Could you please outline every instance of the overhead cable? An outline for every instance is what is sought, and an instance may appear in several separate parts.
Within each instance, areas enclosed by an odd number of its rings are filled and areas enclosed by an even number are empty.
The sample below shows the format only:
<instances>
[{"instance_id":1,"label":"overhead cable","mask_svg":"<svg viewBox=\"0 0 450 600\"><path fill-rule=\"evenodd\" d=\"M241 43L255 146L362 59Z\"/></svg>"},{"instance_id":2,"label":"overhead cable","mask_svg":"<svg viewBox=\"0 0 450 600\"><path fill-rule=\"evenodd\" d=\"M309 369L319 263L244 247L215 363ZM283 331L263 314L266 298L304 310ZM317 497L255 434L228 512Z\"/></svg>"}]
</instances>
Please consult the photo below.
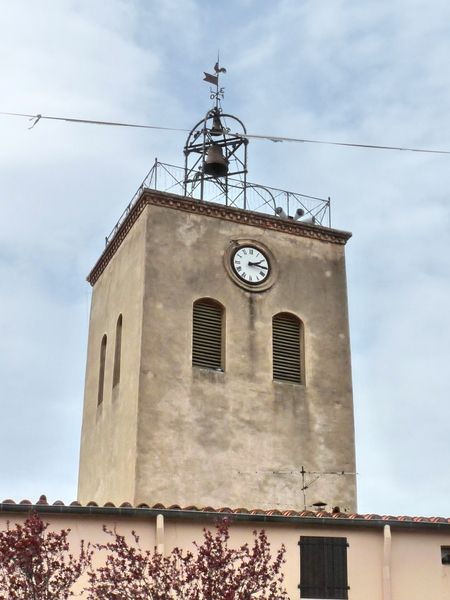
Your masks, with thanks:
<instances>
[{"instance_id":1,"label":"overhead cable","mask_svg":"<svg viewBox=\"0 0 450 600\"><path fill-rule=\"evenodd\" d=\"M116 122L84 119L71 118L67 117L49 116L40 114L34 115L30 114L7 112L0 112L1 115L12 116L27 117L34 120L34 122L30 128L31 129L41 120L52 120L79 123L98 125L123 127L136 128L173 131L188 132L191 130L185 129L168 127L148 125L119 122Z\"/></svg>"},{"instance_id":2,"label":"overhead cable","mask_svg":"<svg viewBox=\"0 0 450 600\"><path fill-rule=\"evenodd\" d=\"M306 143L372 149L423 153L439 154L450 155L450 150L428 149L397 146L382 145L342 142L277 136L240 133L233 133L234 136L248 139L263 140L268 140L274 142ZM166 131L185 132L189 132L189 129L149 125L130 123L83 119L37 114L34 115L30 114L0 111L0 115L11 116L26 117L34 121L30 128L31 130L41 119L61 121L72 123L81 123L95 125L136 128Z\"/></svg>"},{"instance_id":3,"label":"overhead cable","mask_svg":"<svg viewBox=\"0 0 450 600\"><path fill-rule=\"evenodd\" d=\"M427 153L446 154L450 154L450 151L442 150L391 146L366 144L351 143L319 140L285 137L264 135L246 134L234 134L234 135L250 139L258 139L269 140L275 142L285 142L308 143L321 144L352 147L374 149L405 151Z\"/></svg>"}]
</instances>

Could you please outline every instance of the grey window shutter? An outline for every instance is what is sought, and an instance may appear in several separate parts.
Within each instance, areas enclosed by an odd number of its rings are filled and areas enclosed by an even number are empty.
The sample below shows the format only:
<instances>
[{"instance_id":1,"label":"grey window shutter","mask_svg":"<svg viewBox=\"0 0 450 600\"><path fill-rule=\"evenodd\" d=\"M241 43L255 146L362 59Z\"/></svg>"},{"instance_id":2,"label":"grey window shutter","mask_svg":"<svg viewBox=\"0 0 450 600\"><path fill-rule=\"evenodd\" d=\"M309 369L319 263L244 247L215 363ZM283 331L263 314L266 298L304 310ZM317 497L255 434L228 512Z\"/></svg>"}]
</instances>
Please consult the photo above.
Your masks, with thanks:
<instances>
[{"instance_id":1,"label":"grey window shutter","mask_svg":"<svg viewBox=\"0 0 450 600\"><path fill-rule=\"evenodd\" d=\"M326 599L344 600L348 598L347 561L347 539L335 537L302 536L299 543L300 547L300 582L301 598L308 598L313 599L317 598Z\"/></svg>"},{"instance_id":2,"label":"grey window shutter","mask_svg":"<svg viewBox=\"0 0 450 600\"><path fill-rule=\"evenodd\" d=\"M192 350L192 365L217 370L223 369L223 339L223 309L221 305L209 299L202 299L195 302L193 308L193 327Z\"/></svg>"},{"instance_id":3,"label":"grey window shutter","mask_svg":"<svg viewBox=\"0 0 450 600\"><path fill-rule=\"evenodd\" d=\"M338 599L348 599L347 561L347 542L346 538L333 538L325 538L326 587L327 598Z\"/></svg>"},{"instance_id":4,"label":"grey window shutter","mask_svg":"<svg viewBox=\"0 0 450 600\"><path fill-rule=\"evenodd\" d=\"M272 322L273 367L273 379L275 380L302 383L302 374L303 370L302 359L303 333L301 321L295 316L288 313L279 313L273 317Z\"/></svg>"},{"instance_id":5,"label":"grey window shutter","mask_svg":"<svg viewBox=\"0 0 450 600\"><path fill-rule=\"evenodd\" d=\"M299 543L300 547L300 584L301 598L326 598L325 591L325 563L323 537L316 537L302 536Z\"/></svg>"}]
</instances>

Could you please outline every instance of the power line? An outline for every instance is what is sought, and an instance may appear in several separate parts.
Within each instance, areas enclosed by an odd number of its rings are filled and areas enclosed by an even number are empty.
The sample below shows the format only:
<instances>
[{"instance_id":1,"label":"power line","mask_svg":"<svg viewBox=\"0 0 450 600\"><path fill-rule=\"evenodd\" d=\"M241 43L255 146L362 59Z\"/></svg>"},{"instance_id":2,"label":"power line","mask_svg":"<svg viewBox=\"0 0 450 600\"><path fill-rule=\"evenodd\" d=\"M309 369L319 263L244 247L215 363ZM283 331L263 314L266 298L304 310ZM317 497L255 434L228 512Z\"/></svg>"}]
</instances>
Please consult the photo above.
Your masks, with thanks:
<instances>
[{"instance_id":1,"label":"power line","mask_svg":"<svg viewBox=\"0 0 450 600\"><path fill-rule=\"evenodd\" d=\"M446 154L450 154L450 151L442 150L391 146L382 145L364 144L340 142L320 140L307 139L284 137L263 135L243 134L237 134L235 135L252 139L260 139L269 140L275 142L286 142L309 143L351 147L386 150L405 151L425 153Z\"/></svg>"},{"instance_id":2,"label":"power line","mask_svg":"<svg viewBox=\"0 0 450 600\"><path fill-rule=\"evenodd\" d=\"M80 123L96 125L113 126L121 127L138 128L184 132L188 132L191 130L185 129L138 124L119 122L104 121L98 120L81 119L65 117L50 116L39 114L35 115L22 113L6 112L0 111L0 115L11 116L26 117L34 121L32 125L29 129L31 129L41 120L52 120L76 123Z\"/></svg>"},{"instance_id":3,"label":"power line","mask_svg":"<svg viewBox=\"0 0 450 600\"><path fill-rule=\"evenodd\" d=\"M370 149L423 153L450 155L450 150L428 149L397 146L355 143L287 137L280 136L234 133L234 136L248 139L265 140L276 142L306 143ZM6 112L0 111L0 115L9 116L25 117L34 121L29 129L32 129L41 120L49 120L96 125L148 129L165 131L184 132L189 132L189 129L159 126L131 123L96 120L44 115L40 114L33 115L24 113Z\"/></svg>"}]
</instances>

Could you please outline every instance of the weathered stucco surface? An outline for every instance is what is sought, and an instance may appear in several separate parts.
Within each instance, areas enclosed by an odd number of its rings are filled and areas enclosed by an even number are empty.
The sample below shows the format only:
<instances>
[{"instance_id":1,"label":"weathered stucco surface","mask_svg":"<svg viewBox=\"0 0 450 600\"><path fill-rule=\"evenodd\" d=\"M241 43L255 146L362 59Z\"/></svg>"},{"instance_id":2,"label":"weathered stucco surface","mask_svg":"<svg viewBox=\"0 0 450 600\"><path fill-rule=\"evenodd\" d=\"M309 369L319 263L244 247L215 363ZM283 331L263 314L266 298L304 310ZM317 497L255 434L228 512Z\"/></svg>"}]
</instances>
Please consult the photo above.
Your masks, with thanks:
<instances>
[{"instance_id":1,"label":"weathered stucco surface","mask_svg":"<svg viewBox=\"0 0 450 600\"><path fill-rule=\"evenodd\" d=\"M390 527L390 549L386 548L383 525L374 526L340 521L334 525L324 522L323 518L317 516L317 523L304 524L287 518L280 522L263 521L263 516L258 521L242 520L234 523L231 515L230 547L238 547L244 543L252 544L252 531L264 528L272 547L272 557L282 544L286 546L285 582L290 600L299 599L300 565L299 539L302 535L315 536L346 537L348 542L347 561L349 600L447 600L450 596L450 565L441 565L441 546L450 546L450 534L447 527L418 527L413 524L407 527ZM158 531L156 515L143 510L130 515L114 514L114 509L108 512L80 508L78 514L61 513L58 507L49 508L42 516L43 520L50 523L49 530L71 529L69 539L72 552L77 556L81 539L92 544L106 542L109 538L102 530L103 524L123 535L133 545L132 530L136 531L139 536L141 549L153 551L157 545L160 552L167 554L175 547L195 551L192 541L202 542L203 527L213 530L218 514L187 516L159 517ZM8 519L12 525L25 519L28 514L24 511L15 514L9 511L0 513L0 530L5 529ZM94 555L94 567L102 566L107 553L96 551ZM73 591L79 592L88 581L85 574Z\"/></svg>"},{"instance_id":2,"label":"weathered stucco surface","mask_svg":"<svg viewBox=\"0 0 450 600\"><path fill-rule=\"evenodd\" d=\"M93 289L89 331L84 404L79 473L78 498L84 502L97 498L106 501L120 502L134 497L137 435L138 402L141 356L142 310L144 284L145 242L145 220L141 219L135 225L122 245L121 250L108 265L102 277ZM120 313L123 318L120 384L113 389L113 372L116 324ZM104 333L107 339L103 402L97 406L100 363L100 347Z\"/></svg>"},{"instance_id":3,"label":"weathered stucco surface","mask_svg":"<svg viewBox=\"0 0 450 600\"><path fill-rule=\"evenodd\" d=\"M142 502L186 505L239 506L270 508L302 508L303 501L299 471L303 464L308 472L355 471L353 413L344 250L344 245L161 206L147 205L94 286L91 315L82 442L79 495L81 500ZM225 372L210 371L192 366L192 302L201 297L213 298L225 306ZM294 313L305 323L305 385L272 381L271 317L282 310ZM276 283L268 290L257 294L246 291L230 280L223 263L223 256L232 240L248 239L265 244L276 258L278 274ZM351 511L357 507L354 476L322 475L307 491L308 505L319 500ZM113 340L118 314L123 314L122 378L116 398L111 395ZM104 403L97 409L98 366L101 337L105 332L109 335Z\"/></svg>"}]
</instances>

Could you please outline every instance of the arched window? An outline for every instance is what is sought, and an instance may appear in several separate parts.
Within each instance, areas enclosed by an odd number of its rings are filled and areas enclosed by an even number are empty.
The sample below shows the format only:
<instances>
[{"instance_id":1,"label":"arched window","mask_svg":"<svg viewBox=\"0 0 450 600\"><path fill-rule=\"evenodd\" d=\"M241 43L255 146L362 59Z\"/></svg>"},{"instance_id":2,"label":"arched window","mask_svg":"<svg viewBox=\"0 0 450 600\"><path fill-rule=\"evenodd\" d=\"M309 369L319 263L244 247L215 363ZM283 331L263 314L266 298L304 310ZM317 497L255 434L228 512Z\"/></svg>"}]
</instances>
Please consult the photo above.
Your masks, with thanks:
<instances>
[{"instance_id":1,"label":"arched window","mask_svg":"<svg viewBox=\"0 0 450 600\"><path fill-rule=\"evenodd\" d=\"M122 329L122 315L120 314L117 321L116 327L115 348L114 357L113 380L113 388L119 384L120 380L121 358Z\"/></svg>"},{"instance_id":2,"label":"arched window","mask_svg":"<svg viewBox=\"0 0 450 600\"><path fill-rule=\"evenodd\" d=\"M279 313L272 318L273 369L273 380L284 381L298 383L304 383L304 361L303 324L295 315L288 313Z\"/></svg>"},{"instance_id":3,"label":"arched window","mask_svg":"<svg viewBox=\"0 0 450 600\"><path fill-rule=\"evenodd\" d=\"M103 401L104 384L105 370L106 351L107 345L107 338L106 334L104 334L101 342L100 357L99 377L98 392L98 407Z\"/></svg>"},{"instance_id":4,"label":"arched window","mask_svg":"<svg viewBox=\"0 0 450 600\"><path fill-rule=\"evenodd\" d=\"M224 309L219 303L207 298L203 298L194 302L193 309L192 365L195 366L217 370L223 370L224 366L223 355L223 349Z\"/></svg>"}]
</instances>

